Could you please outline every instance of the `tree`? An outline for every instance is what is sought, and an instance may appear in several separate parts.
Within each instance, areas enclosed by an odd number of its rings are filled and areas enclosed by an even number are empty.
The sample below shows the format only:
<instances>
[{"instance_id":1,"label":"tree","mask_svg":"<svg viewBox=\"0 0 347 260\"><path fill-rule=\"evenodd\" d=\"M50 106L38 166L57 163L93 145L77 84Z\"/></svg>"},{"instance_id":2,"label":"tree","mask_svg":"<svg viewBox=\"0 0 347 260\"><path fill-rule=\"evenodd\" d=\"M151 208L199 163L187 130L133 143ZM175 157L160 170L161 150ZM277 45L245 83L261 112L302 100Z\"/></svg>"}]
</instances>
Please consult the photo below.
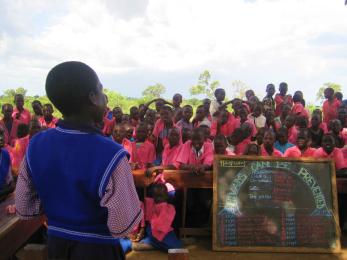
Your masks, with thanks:
<instances>
[{"instance_id":1,"label":"tree","mask_svg":"<svg viewBox=\"0 0 347 260\"><path fill-rule=\"evenodd\" d=\"M23 94L21 95L25 96L27 92L27 90L22 87L20 87L16 89L16 94Z\"/></svg>"},{"instance_id":2,"label":"tree","mask_svg":"<svg viewBox=\"0 0 347 260\"><path fill-rule=\"evenodd\" d=\"M8 89L4 91L4 95L5 97L10 99L13 100L16 93L17 92L13 89Z\"/></svg>"},{"instance_id":3,"label":"tree","mask_svg":"<svg viewBox=\"0 0 347 260\"><path fill-rule=\"evenodd\" d=\"M246 90L250 88L247 84L240 80L234 80L232 83L233 94L232 97L234 98L238 98L242 99L246 96L245 95Z\"/></svg>"},{"instance_id":4,"label":"tree","mask_svg":"<svg viewBox=\"0 0 347 260\"><path fill-rule=\"evenodd\" d=\"M166 89L165 86L159 83L154 84L156 85L148 86L142 93L142 94L144 97L157 98L161 97L161 95L165 93Z\"/></svg>"},{"instance_id":5,"label":"tree","mask_svg":"<svg viewBox=\"0 0 347 260\"><path fill-rule=\"evenodd\" d=\"M190 94L193 95L201 95L201 94L205 95L209 98L213 98L214 96L214 92L220 84L219 81L215 81L211 82L210 83L211 79L210 71L206 70L204 72L200 74L198 81L198 84L191 87L190 90Z\"/></svg>"},{"instance_id":6,"label":"tree","mask_svg":"<svg viewBox=\"0 0 347 260\"><path fill-rule=\"evenodd\" d=\"M324 95L324 90L329 87L334 89L335 92L341 91L342 87L341 85L336 83L328 82L329 83L324 83L323 86L320 87L316 95L316 100L321 102L322 103L325 98Z\"/></svg>"}]
</instances>

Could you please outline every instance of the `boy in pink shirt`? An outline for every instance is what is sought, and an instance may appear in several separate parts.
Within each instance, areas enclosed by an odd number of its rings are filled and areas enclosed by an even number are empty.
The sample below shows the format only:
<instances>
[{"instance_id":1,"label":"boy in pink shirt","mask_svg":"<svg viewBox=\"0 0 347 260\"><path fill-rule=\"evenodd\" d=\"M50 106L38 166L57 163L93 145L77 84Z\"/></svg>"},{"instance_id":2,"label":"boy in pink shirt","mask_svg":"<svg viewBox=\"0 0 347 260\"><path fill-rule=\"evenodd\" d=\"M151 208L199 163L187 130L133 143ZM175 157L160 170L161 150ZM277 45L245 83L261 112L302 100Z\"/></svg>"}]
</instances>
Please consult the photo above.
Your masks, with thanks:
<instances>
[{"instance_id":1,"label":"boy in pink shirt","mask_svg":"<svg viewBox=\"0 0 347 260\"><path fill-rule=\"evenodd\" d=\"M341 102L335 98L334 97L334 89L332 88L326 88L324 91L324 95L326 99L323 104L322 111L323 109L323 121L327 124L332 120L337 118L337 112Z\"/></svg>"},{"instance_id":2,"label":"boy in pink shirt","mask_svg":"<svg viewBox=\"0 0 347 260\"><path fill-rule=\"evenodd\" d=\"M263 143L261 147L261 156L267 156L282 157L283 155L281 152L274 148L275 138L275 132L270 129L269 129L265 131L265 132L263 140Z\"/></svg>"},{"instance_id":3,"label":"boy in pink shirt","mask_svg":"<svg viewBox=\"0 0 347 260\"><path fill-rule=\"evenodd\" d=\"M296 127L295 126L296 116L294 115L288 115L285 121L285 126L287 127L288 131L288 141L293 144L296 144L297 137L297 133L298 131Z\"/></svg>"},{"instance_id":4,"label":"boy in pink shirt","mask_svg":"<svg viewBox=\"0 0 347 260\"><path fill-rule=\"evenodd\" d=\"M173 169L177 168L174 165L179 152L180 152L181 146L182 146L180 142L180 134L178 129L174 128L170 130L168 138L168 143L165 145L162 156L162 166Z\"/></svg>"},{"instance_id":5,"label":"boy in pink shirt","mask_svg":"<svg viewBox=\"0 0 347 260\"><path fill-rule=\"evenodd\" d=\"M24 106L24 96L21 94L16 94L15 97L14 101L16 106L14 110L13 109L12 117L17 120L24 124L29 125L31 119L31 115L29 111L30 110L25 109Z\"/></svg>"},{"instance_id":6,"label":"boy in pink shirt","mask_svg":"<svg viewBox=\"0 0 347 260\"><path fill-rule=\"evenodd\" d=\"M289 148L285 151L284 156L285 157L293 158L308 157L313 157L316 150L315 148L309 147L310 138L309 137L309 130L307 129L302 129L298 132L297 139L297 145Z\"/></svg>"},{"instance_id":7,"label":"boy in pink shirt","mask_svg":"<svg viewBox=\"0 0 347 260\"><path fill-rule=\"evenodd\" d=\"M4 137L5 143L6 145L13 146L17 137L17 132L18 126L21 122L16 119L12 119L13 108L11 104L4 104L2 107L2 111L3 117L1 121L0 119L0 126L4 131Z\"/></svg>"},{"instance_id":8,"label":"boy in pink shirt","mask_svg":"<svg viewBox=\"0 0 347 260\"><path fill-rule=\"evenodd\" d=\"M132 169L145 169L153 166L153 163L156 157L155 147L154 146L151 142L147 140L148 134L147 125L143 123L140 123L137 128L136 131L136 140L132 145L131 153L130 162Z\"/></svg>"},{"instance_id":9,"label":"boy in pink shirt","mask_svg":"<svg viewBox=\"0 0 347 260\"><path fill-rule=\"evenodd\" d=\"M342 152L339 148L336 148L335 143L335 139L333 135L331 134L325 134L323 137L322 143L322 147L316 150L315 154L314 152L314 157L319 158L330 158L334 160L335 164L336 172L338 173L346 172L347 164Z\"/></svg>"},{"instance_id":10,"label":"boy in pink shirt","mask_svg":"<svg viewBox=\"0 0 347 260\"><path fill-rule=\"evenodd\" d=\"M39 118L39 122L43 128L55 128L58 121L58 119L53 116L53 111L54 113L53 106L50 104L45 104L43 107L43 116Z\"/></svg>"},{"instance_id":11,"label":"boy in pink shirt","mask_svg":"<svg viewBox=\"0 0 347 260\"><path fill-rule=\"evenodd\" d=\"M335 140L335 146L338 148L342 148L347 144L346 141L346 137L343 133L342 131L343 129L341 123L339 119L334 119L329 122L328 128L331 134L334 136Z\"/></svg>"},{"instance_id":12,"label":"boy in pink shirt","mask_svg":"<svg viewBox=\"0 0 347 260\"><path fill-rule=\"evenodd\" d=\"M211 129L211 136L216 136L217 134L221 134L225 136L230 136L236 127L237 122L235 118L232 114L225 110L221 110L215 118L217 118L212 122Z\"/></svg>"},{"instance_id":13,"label":"boy in pink shirt","mask_svg":"<svg viewBox=\"0 0 347 260\"><path fill-rule=\"evenodd\" d=\"M197 174L197 175L202 174L206 171L205 170L211 169L213 161L213 146L211 142L206 142L204 133L201 128L194 128L191 141L187 141L182 147L177 157L176 162L176 167L182 170L188 170Z\"/></svg>"},{"instance_id":14,"label":"boy in pink shirt","mask_svg":"<svg viewBox=\"0 0 347 260\"><path fill-rule=\"evenodd\" d=\"M225 136L221 134L217 135L216 135L213 141L214 147L214 153L218 155L234 155L236 154L230 151L226 149L228 145L227 140Z\"/></svg>"},{"instance_id":15,"label":"boy in pink shirt","mask_svg":"<svg viewBox=\"0 0 347 260\"><path fill-rule=\"evenodd\" d=\"M126 132L124 124L116 124L114 127L112 134L113 140L124 147L125 150L131 155L132 152L133 142L126 138Z\"/></svg>"},{"instance_id":16,"label":"boy in pink shirt","mask_svg":"<svg viewBox=\"0 0 347 260\"><path fill-rule=\"evenodd\" d=\"M276 105L276 109L275 112L276 116L280 116L282 111L282 105L285 104L292 104L292 98L290 95L286 95L287 91L288 91L288 87L287 83L283 82L279 84L279 93L276 94L274 100Z\"/></svg>"},{"instance_id":17,"label":"boy in pink shirt","mask_svg":"<svg viewBox=\"0 0 347 260\"><path fill-rule=\"evenodd\" d=\"M293 99L294 105L292 109L292 114L299 116L305 116L307 119L309 116L308 112L302 104L301 99L302 99L300 94L299 93L295 93L297 94L294 94Z\"/></svg>"}]
</instances>

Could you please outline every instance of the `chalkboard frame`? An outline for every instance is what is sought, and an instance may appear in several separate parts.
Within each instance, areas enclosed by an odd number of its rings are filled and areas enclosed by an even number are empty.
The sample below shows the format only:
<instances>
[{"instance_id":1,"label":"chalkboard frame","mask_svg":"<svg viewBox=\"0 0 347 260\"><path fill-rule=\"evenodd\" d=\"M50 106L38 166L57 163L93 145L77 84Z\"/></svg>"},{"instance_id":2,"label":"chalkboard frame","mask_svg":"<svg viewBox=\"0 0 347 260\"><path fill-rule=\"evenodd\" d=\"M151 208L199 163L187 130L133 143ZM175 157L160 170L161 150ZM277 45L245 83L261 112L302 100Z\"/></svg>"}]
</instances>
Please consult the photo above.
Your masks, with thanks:
<instances>
[{"instance_id":1,"label":"chalkboard frame","mask_svg":"<svg viewBox=\"0 0 347 260\"><path fill-rule=\"evenodd\" d=\"M215 155L213 167L213 218L212 241L212 247L213 251L224 251L247 252L262 252L305 253L336 253L341 252L339 220L338 211L337 192L335 168L335 164L333 160L329 159L301 158L287 158L275 157L253 156L237 156ZM221 159L230 159L250 161L277 161L292 162L315 163L320 163L325 162L330 163L331 188L332 208L333 216L335 220L335 230L337 237L335 242L337 246L334 248L321 248L299 247L281 247L259 246L250 247L248 246L219 246L217 240L217 218L216 218L218 211L218 197L217 192L218 164Z\"/></svg>"}]
</instances>

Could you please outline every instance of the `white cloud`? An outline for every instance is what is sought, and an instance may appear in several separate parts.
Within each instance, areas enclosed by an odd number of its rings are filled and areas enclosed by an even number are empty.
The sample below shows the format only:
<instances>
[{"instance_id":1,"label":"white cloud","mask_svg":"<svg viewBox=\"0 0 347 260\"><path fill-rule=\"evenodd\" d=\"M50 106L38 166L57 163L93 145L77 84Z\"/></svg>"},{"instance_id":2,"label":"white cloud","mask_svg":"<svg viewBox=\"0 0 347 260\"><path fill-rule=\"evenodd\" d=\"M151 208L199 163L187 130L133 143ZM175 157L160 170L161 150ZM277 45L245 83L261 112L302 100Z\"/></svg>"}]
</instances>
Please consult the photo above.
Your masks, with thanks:
<instances>
[{"instance_id":1,"label":"white cloud","mask_svg":"<svg viewBox=\"0 0 347 260\"><path fill-rule=\"evenodd\" d=\"M132 0L102 1L84 0L68 1L60 8L61 2L27 1L4 1L6 17L0 20L6 22L5 30L0 31L0 89L21 84L33 92L43 90L44 78L50 67L61 61L68 60L82 60L94 67L101 76L117 78L117 75L129 75L133 72L173 73L179 75L190 70L194 79L198 76L196 72L206 68L228 81L232 79L239 79L247 82L255 88L261 89L265 82L286 80L294 86L307 88L307 91L313 91L321 84L327 81L337 81L347 87L347 76L341 72L347 69L346 38L340 37L341 41L326 45L320 35L344 35L347 31L347 9L341 0L260 0L254 1L232 0L178 0L174 1L152 0ZM39 29L36 34L29 33L32 26ZM146 87L139 82L139 87ZM128 90L127 95L134 93ZM46 18L40 20L41 15Z\"/></svg>"}]
</instances>

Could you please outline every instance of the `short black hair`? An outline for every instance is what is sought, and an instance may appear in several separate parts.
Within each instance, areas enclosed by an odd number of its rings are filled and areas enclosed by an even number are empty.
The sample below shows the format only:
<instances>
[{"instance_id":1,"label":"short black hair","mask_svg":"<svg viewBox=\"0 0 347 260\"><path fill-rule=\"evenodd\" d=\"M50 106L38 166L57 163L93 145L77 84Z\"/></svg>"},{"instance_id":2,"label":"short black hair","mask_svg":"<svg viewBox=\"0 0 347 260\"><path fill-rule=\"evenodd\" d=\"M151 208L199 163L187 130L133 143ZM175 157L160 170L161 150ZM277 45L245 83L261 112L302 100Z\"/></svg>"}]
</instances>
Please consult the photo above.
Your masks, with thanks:
<instances>
[{"instance_id":1,"label":"short black hair","mask_svg":"<svg viewBox=\"0 0 347 260\"><path fill-rule=\"evenodd\" d=\"M84 63L76 61L67 61L59 64L52 68L48 74L46 80L46 84L45 86L47 95L49 99L60 112L64 115L71 115L80 113L88 103L88 97L90 93L96 91L99 80L97 75L93 69Z\"/></svg>"},{"instance_id":2,"label":"short black hair","mask_svg":"<svg viewBox=\"0 0 347 260\"><path fill-rule=\"evenodd\" d=\"M49 103L47 103L42 106L44 107L50 107L53 111L53 105Z\"/></svg>"}]
</instances>

